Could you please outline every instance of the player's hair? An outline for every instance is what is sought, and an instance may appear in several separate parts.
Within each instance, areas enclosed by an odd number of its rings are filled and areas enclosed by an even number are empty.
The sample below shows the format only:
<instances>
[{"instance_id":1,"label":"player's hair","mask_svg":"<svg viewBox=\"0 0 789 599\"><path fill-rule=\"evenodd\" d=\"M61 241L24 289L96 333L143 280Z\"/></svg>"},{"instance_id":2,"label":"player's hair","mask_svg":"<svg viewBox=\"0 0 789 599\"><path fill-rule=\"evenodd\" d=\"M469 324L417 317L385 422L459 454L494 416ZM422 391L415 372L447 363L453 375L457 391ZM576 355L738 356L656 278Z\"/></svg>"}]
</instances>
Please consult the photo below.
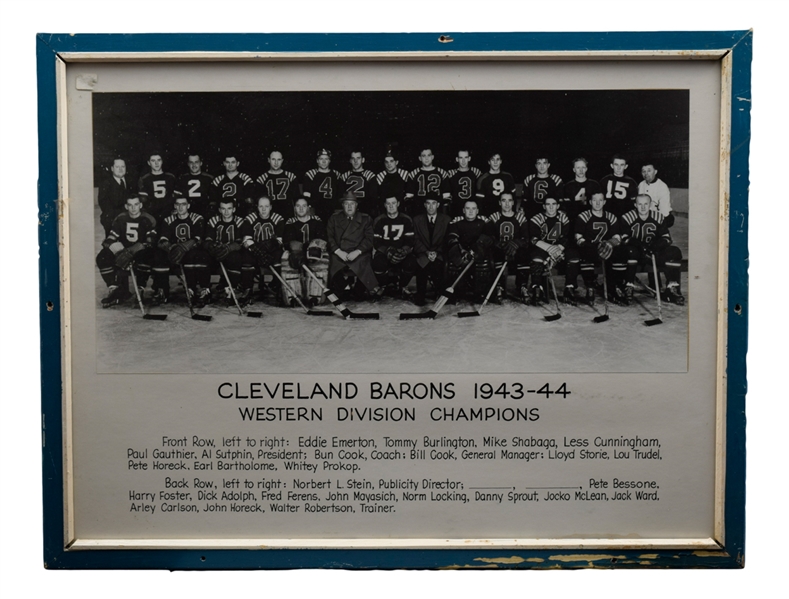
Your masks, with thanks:
<instances>
[{"instance_id":1,"label":"player's hair","mask_svg":"<svg viewBox=\"0 0 789 599\"><path fill-rule=\"evenodd\" d=\"M583 157L578 157L574 159L573 158L572 165L574 167L576 163L580 161L584 162L584 163L587 168L589 164L588 160Z\"/></svg>"},{"instance_id":2,"label":"player's hair","mask_svg":"<svg viewBox=\"0 0 789 599\"><path fill-rule=\"evenodd\" d=\"M331 158L331 153L328 149L321 148L317 153L316 158L318 158L322 156L322 155L326 155L330 160Z\"/></svg>"},{"instance_id":3,"label":"player's hair","mask_svg":"<svg viewBox=\"0 0 789 599\"><path fill-rule=\"evenodd\" d=\"M192 156L197 156L199 160L203 161L202 160L202 157L200 153L198 152L187 151L187 159Z\"/></svg>"},{"instance_id":4,"label":"player's hair","mask_svg":"<svg viewBox=\"0 0 789 599\"><path fill-rule=\"evenodd\" d=\"M465 148L458 149L457 154L461 153L459 152L465 152L467 153L469 158L473 155L472 154L470 150Z\"/></svg>"},{"instance_id":5,"label":"player's hair","mask_svg":"<svg viewBox=\"0 0 789 599\"><path fill-rule=\"evenodd\" d=\"M155 156L159 156L163 161L164 159L162 152L157 149L156 149L146 153L146 162L150 161L151 157Z\"/></svg>"},{"instance_id":6,"label":"player's hair","mask_svg":"<svg viewBox=\"0 0 789 599\"><path fill-rule=\"evenodd\" d=\"M360 149L356 148L358 149L352 149L350 153L349 152L349 156L355 153L357 153L364 157L364 152Z\"/></svg>"},{"instance_id":7,"label":"player's hair","mask_svg":"<svg viewBox=\"0 0 789 599\"><path fill-rule=\"evenodd\" d=\"M422 148L419 153L421 157L421 155L423 152L428 151L432 154L434 154L434 153L431 147L424 147L426 148Z\"/></svg>"},{"instance_id":8,"label":"player's hair","mask_svg":"<svg viewBox=\"0 0 789 599\"><path fill-rule=\"evenodd\" d=\"M627 165L627 160L623 155L619 154L614 154L611 159L611 163L618 159L623 160Z\"/></svg>"},{"instance_id":9,"label":"player's hair","mask_svg":"<svg viewBox=\"0 0 789 599\"><path fill-rule=\"evenodd\" d=\"M384 155L384 159L389 157L393 158L396 162L399 162L399 156L394 153L394 152L390 150Z\"/></svg>"},{"instance_id":10,"label":"player's hair","mask_svg":"<svg viewBox=\"0 0 789 599\"><path fill-rule=\"evenodd\" d=\"M644 197L648 199L650 202L651 204L652 200L652 199L650 195L646 193L640 193L642 194L638 194L636 198L636 203L638 199L639 198Z\"/></svg>"},{"instance_id":11,"label":"player's hair","mask_svg":"<svg viewBox=\"0 0 789 599\"><path fill-rule=\"evenodd\" d=\"M279 153L281 157L283 157L284 160L284 155L279 149L275 148L271 150L268 155L268 158L270 158L273 153Z\"/></svg>"},{"instance_id":12,"label":"player's hair","mask_svg":"<svg viewBox=\"0 0 789 599\"><path fill-rule=\"evenodd\" d=\"M115 156L111 159L110 163L113 167L115 163L115 162L120 160L120 161L124 162L124 165L126 165L126 161L123 157L119 156Z\"/></svg>"},{"instance_id":13,"label":"player's hair","mask_svg":"<svg viewBox=\"0 0 789 599\"><path fill-rule=\"evenodd\" d=\"M656 170L658 170L657 165L655 161L649 160L643 160L642 163L641 168L643 168L646 166L651 166Z\"/></svg>"},{"instance_id":14,"label":"player's hair","mask_svg":"<svg viewBox=\"0 0 789 599\"><path fill-rule=\"evenodd\" d=\"M489 153L487 160L489 161L495 156L499 156L499 157L503 162L503 159L500 153L501 152L496 151Z\"/></svg>"},{"instance_id":15,"label":"player's hair","mask_svg":"<svg viewBox=\"0 0 789 599\"><path fill-rule=\"evenodd\" d=\"M224 198L220 198L218 202L219 205L224 204L232 204L233 208L237 208L238 204L236 199L234 198L226 199Z\"/></svg>"},{"instance_id":16,"label":"player's hair","mask_svg":"<svg viewBox=\"0 0 789 599\"><path fill-rule=\"evenodd\" d=\"M512 192L508 191L502 191L499 197L499 201L501 201L501 198L506 195L510 196L510 198L514 200L514 195Z\"/></svg>"},{"instance_id":17,"label":"player's hair","mask_svg":"<svg viewBox=\"0 0 789 599\"><path fill-rule=\"evenodd\" d=\"M223 159L222 157L223 162L230 158L234 158L237 162L241 162L240 161L238 153L234 152L225 152L223 155Z\"/></svg>"}]
</instances>

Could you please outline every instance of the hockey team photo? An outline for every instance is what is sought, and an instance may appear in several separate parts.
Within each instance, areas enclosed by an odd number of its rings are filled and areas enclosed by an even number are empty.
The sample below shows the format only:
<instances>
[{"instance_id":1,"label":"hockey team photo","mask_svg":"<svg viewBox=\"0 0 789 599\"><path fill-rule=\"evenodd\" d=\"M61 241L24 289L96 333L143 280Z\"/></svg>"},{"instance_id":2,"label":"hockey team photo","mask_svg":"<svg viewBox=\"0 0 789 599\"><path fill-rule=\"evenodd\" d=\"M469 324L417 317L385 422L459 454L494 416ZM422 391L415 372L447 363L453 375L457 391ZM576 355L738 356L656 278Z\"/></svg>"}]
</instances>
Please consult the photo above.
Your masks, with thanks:
<instances>
[{"instance_id":1,"label":"hockey team photo","mask_svg":"<svg viewBox=\"0 0 789 599\"><path fill-rule=\"evenodd\" d=\"M688 363L690 170L690 93L685 89L519 90L476 91L307 91L96 93L92 94L97 371L109 373L423 373L591 373L686 372Z\"/></svg>"}]
</instances>

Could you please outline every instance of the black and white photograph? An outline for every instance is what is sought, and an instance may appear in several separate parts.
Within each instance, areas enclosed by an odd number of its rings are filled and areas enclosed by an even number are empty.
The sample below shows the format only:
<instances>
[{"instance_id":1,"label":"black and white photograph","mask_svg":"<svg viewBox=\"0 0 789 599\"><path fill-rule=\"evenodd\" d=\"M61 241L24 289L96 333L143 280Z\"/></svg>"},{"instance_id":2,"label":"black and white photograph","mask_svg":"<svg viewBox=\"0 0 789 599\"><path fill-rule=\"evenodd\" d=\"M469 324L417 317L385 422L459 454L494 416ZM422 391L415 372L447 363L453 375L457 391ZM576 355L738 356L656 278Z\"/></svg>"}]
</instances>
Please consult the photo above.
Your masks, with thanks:
<instances>
[{"instance_id":1,"label":"black and white photograph","mask_svg":"<svg viewBox=\"0 0 789 599\"><path fill-rule=\"evenodd\" d=\"M93 93L92 110L97 371L109 373L333 373L684 372L688 369L689 223L692 217L689 89L479 89L392 91L306 91Z\"/></svg>"}]
</instances>

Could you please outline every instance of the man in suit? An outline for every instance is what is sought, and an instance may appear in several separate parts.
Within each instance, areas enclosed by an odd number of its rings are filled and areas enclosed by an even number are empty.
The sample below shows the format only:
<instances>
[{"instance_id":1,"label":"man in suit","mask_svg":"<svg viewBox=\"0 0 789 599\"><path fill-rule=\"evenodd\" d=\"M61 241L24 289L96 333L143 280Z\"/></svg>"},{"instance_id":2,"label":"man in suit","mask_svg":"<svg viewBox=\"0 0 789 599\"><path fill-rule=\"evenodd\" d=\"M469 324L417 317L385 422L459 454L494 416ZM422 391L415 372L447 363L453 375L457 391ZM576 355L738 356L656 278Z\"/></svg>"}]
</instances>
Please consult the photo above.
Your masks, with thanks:
<instances>
[{"instance_id":1,"label":"man in suit","mask_svg":"<svg viewBox=\"0 0 789 599\"><path fill-rule=\"evenodd\" d=\"M108 237L114 220L119 215L125 213L125 206L128 199L131 195L129 185L126 175L126 162L122 159L116 157L111 168L111 176L107 177L100 183L98 193L98 202L101 212L100 221L105 230L105 237Z\"/></svg>"},{"instance_id":2,"label":"man in suit","mask_svg":"<svg viewBox=\"0 0 789 599\"><path fill-rule=\"evenodd\" d=\"M346 192L342 199L342 211L335 212L329 219L327 225L327 238L330 257L329 270L329 288L342 299L347 282L346 276L352 274L358 278L354 291L354 298L360 300L364 298L365 290L370 294L371 299L375 301L383 295L383 290L379 285L372 267L372 253L374 242L373 222L371 216L357 211L358 201L353 192Z\"/></svg>"},{"instance_id":3,"label":"man in suit","mask_svg":"<svg viewBox=\"0 0 789 599\"><path fill-rule=\"evenodd\" d=\"M425 306L425 296L428 279L432 280L435 288L442 288L444 278L444 250L447 232L451 218L445 214L438 212L440 203L437 197L428 196L424 203L426 213L417 215L413 218L415 235L414 244L414 252L417 263L417 270L416 275L417 291L413 302L418 306Z\"/></svg>"}]
</instances>

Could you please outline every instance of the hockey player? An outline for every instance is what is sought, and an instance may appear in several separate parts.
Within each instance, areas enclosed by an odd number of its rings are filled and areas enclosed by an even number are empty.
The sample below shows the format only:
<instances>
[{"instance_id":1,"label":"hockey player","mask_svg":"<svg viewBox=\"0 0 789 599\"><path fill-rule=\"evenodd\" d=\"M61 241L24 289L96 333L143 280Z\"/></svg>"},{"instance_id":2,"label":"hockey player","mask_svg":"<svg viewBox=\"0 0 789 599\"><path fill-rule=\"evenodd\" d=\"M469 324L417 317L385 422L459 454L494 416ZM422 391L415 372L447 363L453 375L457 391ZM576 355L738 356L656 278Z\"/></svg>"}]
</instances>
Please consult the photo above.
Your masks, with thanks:
<instances>
[{"instance_id":1,"label":"hockey player","mask_svg":"<svg viewBox=\"0 0 789 599\"><path fill-rule=\"evenodd\" d=\"M154 266L154 296L152 300L154 304L165 303L169 297L169 276L170 268L182 269L187 286L186 291L195 306L202 307L210 301L210 272L208 268L208 256L202 248L202 241L204 234L205 221L202 216L190 212L187 198L176 198L174 203L175 214L166 217L161 227Z\"/></svg>"},{"instance_id":2,"label":"hockey player","mask_svg":"<svg viewBox=\"0 0 789 599\"><path fill-rule=\"evenodd\" d=\"M413 218L414 228L414 252L417 264L416 279L417 290L414 299L415 306L424 306L428 280L432 280L435 289L442 289L444 284L445 244L451 219L445 214L439 212L439 202L438 198L428 196L425 200L425 213L418 214Z\"/></svg>"},{"instance_id":3,"label":"hockey player","mask_svg":"<svg viewBox=\"0 0 789 599\"><path fill-rule=\"evenodd\" d=\"M372 253L374 242L372 220L369 215L358 212L358 203L353 193L348 192L342 198L342 210L336 212L331 216L327 225L327 239L330 257L329 270L329 288L342 299L346 295L345 290L347 283L346 275L355 275L357 280L354 292L355 300L363 299L366 290L374 302L383 295L383 290L379 285L372 268Z\"/></svg>"},{"instance_id":4,"label":"hockey player","mask_svg":"<svg viewBox=\"0 0 789 599\"><path fill-rule=\"evenodd\" d=\"M402 211L410 216L414 216L420 208L427 196L437 197L442 196L444 189L444 182L448 176L446 171L433 165L434 155L431 149L425 148L420 153L419 159L421 166L409 172L406 190L406 196Z\"/></svg>"},{"instance_id":5,"label":"hockey player","mask_svg":"<svg viewBox=\"0 0 789 599\"><path fill-rule=\"evenodd\" d=\"M105 177L98 185L98 203L101 211L100 222L105 230L105 237L109 236L112 223L117 216L125 213L127 200L133 192L136 196L136 191L131 189L127 178L126 161L117 157L113 162L110 175Z\"/></svg>"},{"instance_id":6,"label":"hockey player","mask_svg":"<svg viewBox=\"0 0 789 599\"><path fill-rule=\"evenodd\" d=\"M504 192L499 197L500 210L489 216L485 232L493 241L493 255L494 271L500 269L507 261L509 274L515 269L515 283L517 289L526 290L529 274L529 237L521 235L528 232L528 221L522 212L515 212L514 207L515 203L512 193ZM506 278L502 277L492 298L495 303L500 303L505 296L506 286Z\"/></svg>"},{"instance_id":7,"label":"hockey player","mask_svg":"<svg viewBox=\"0 0 789 599\"><path fill-rule=\"evenodd\" d=\"M325 149L320 149L317 154L317 160L318 168L309 170L304 176L303 195L311 206L314 213L325 223L335 210L344 188L339 171L330 168L331 152Z\"/></svg>"},{"instance_id":8,"label":"hockey player","mask_svg":"<svg viewBox=\"0 0 789 599\"><path fill-rule=\"evenodd\" d=\"M580 271L586 287L586 301L592 306L594 302L596 277L595 266L602 259L606 265L606 276L610 277L609 288L614 289L620 285L625 275L627 257L621 245L620 228L619 222L615 215L605 210L605 197L601 191L592 195L590 202L591 208L580 213L576 219L574 230L580 261ZM567 286L576 283L568 277Z\"/></svg>"},{"instance_id":9,"label":"hockey player","mask_svg":"<svg viewBox=\"0 0 789 599\"><path fill-rule=\"evenodd\" d=\"M190 205L190 210L202 216L207 220L216 214L217 204L211 201L213 176L202 171L202 161L200 155L191 153L188 157L188 172L181 175L178 179L176 189L176 195L187 198Z\"/></svg>"},{"instance_id":10,"label":"hockey player","mask_svg":"<svg viewBox=\"0 0 789 599\"><path fill-rule=\"evenodd\" d=\"M613 173L605 176L601 179L600 184L605 197L608 209L618 217L633 209L636 197L638 193L638 185L634 179L625 175L625 171L628 166L625 158L617 154L612 157L611 166Z\"/></svg>"},{"instance_id":11,"label":"hockey player","mask_svg":"<svg viewBox=\"0 0 789 599\"><path fill-rule=\"evenodd\" d=\"M579 157L573 161L573 171L575 176L573 180L566 182L563 187L562 197L560 208L566 213L573 223L576 216L588 208L588 201L594 194L603 192L602 191L598 182L587 178L586 174L588 170L588 162L585 158Z\"/></svg>"},{"instance_id":12,"label":"hockey player","mask_svg":"<svg viewBox=\"0 0 789 599\"><path fill-rule=\"evenodd\" d=\"M381 212L378 202L378 185L375 173L369 170L364 168L365 159L360 151L352 151L350 157L351 169L345 172L342 176L345 192L352 192L356 197L359 204L359 211L367 214L374 218Z\"/></svg>"},{"instance_id":13,"label":"hockey player","mask_svg":"<svg viewBox=\"0 0 789 599\"><path fill-rule=\"evenodd\" d=\"M548 197L557 198L561 197L563 184L562 179L558 175L549 173L550 163L547 157L538 157L535 163L535 168L537 172L527 176L524 181L524 196L521 208L528 219L538 214L542 213L544 201Z\"/></svg>"},{"instance_id":14,"label":"hockey player","mask_svg":"<svg viewBox=\"0 0 789 599\"><path fill-rule=\"evenodd\" d=\"M454 218L462 215L465 202L475 197L477 186L477 182L483 173L476 167L469 166L471 158L469 150L459 150L455 160L458 164L458 168L452 170L447 173L446 189L448 196L449 205L443 207L442 211Z\"/></svg>"},{"instance_id":15,"label":"hockey player","mask_svg":"<svg viewBox=\"0 0 789 599\"><path fill-rule=\"evenodd\" d=\"M128 268L133 267L141 293L145 287L150 273L153 257L152 246L156 237L156 220L149 214L142 211L142 204L138 196L134 195L125 202L126 211L115 218L96 258L96 263L102 278L108 287L108 295L101 302L103 309L120 303L131 297L128 285Z\"/></svg>"},{"instance_id":16,"label":"hockey player","mask_svg":"<svg viewBox=\"0 0 789 599\"><path fill-rule=\"evenodd\" d=\"M577 249L570 242L570 221L566 214L560 211L558 201L553 197L549 196L543 199L543 212L532 217L528 224L529 235L531 246L529 260L531 264L532 290L531 298L533 303L549 291L539 289L541 275L546 274L550 276L550 271L554 265L566 260L566 269L565 284L563 295L563 302L572 305L576 305L575 292L579 270L579 258Z\"/></svg>"},{"instance_id":17,"label":"hockey player","mask_svg":"<svg viewBox=\"0 0 789 599\"><path fill-rule=\"evenodd\" d=\"M499 153L493 153L488 160L489 167L489 171L481 175L477 182L476 200L480 207L479 212L481 215L487 217L498 209L498 202L502 193L509 193L514 195L515 191L515 184L513 176L508 172L500 170L503 162Z\"/></svg>"},{"instance_id":18,"label":"hockey player","mask_svg":"<svg viewBox=\"0 0 789 599\"><path fill-rule=\"evenodd\" d=\"M404 169L398 168L399 162L390 150L384 157L384 170L379 173L376 178L378 185L378 198L384 198L395 197L400 201L402 205L405 200L406 190L406 184L408 177L408 172Z\"/></svg>"},{"instance_id":19,"label":"hockey player","mask_svg":"<svg viewBox=\"0 0 789 599\"><path fill-rule=\"evenodd\" d=\"M150 168L150 172L146 173L140 177L138 184L139 196L143 203L143 209L154 217L159 224L164 218L172 213L177 181L174 175L163 170L163 160L160 153L154 152L149 155L147 162Z\"/></svg>"},{"instance_id":20,"label":"hockey player","mask_svg":"<svg viewBox=\"0 0 789 599\"><path fill-rule=\"evenodd\" d=\"M279 268L280 259L282 255L282 240L284 232L284 220L282 216L273 212L271 199L264 195L259 198L257 204L257 210L246 217L242 227L242 245L252 256L256 267L260 269L259 288L261 299L265 292L265 277L267 268ZM277 279L272 282L271 290L274 294L275 301L280 302L282 297Z\"/></svg>"},{"instance_id":21,"label":"hockey player","mask_svg":"<svg viewBox=\"0 0 789 599\"><path fill-rule=\"evenodd\" d=\"M628 253L625 288L617 290L617 296L626 304L632 300L635 276L639 265L647 267L651 274L651 255L655 257L658 269L665 272L667 283L665 291L661 291L661 295L666 301L680 305L684 305L686 299L682 296L680 283L682 254L681 250L672 244L672 239L665 219L661 213L651 207L653 201L648 194L639 194L636 199L636 208L622 215L623 224L622 229L623 244ZM661 283L655 281L656 291Z\"/></svg>"},{"instance_id":22,"label":"hockey player","mask_svg":"<svg viewBox=\"0 0 789 599\"><path fill-rule=\"evenodd\" d=\"M236 209L236 204L234 200L221 200L218 208L219 214L208 219L205 230L205 240L203 246L205 250L211 258L212 264L208 272L220 270L220 280L219 288L225 290L226 299L231 305L233 302L232 293L218 263L224 266L230 280L230 284L240 304L246 304L251 297L252 289L254 282L255 268L250 254L243 249L242 240L243 219L235 215Z\"/></svg>"},{"instance_id":23,"label":"hockey player","mask_svg":"<svg viewBox=\"0 0 789 599\"><path fill-rule=\"evenodd\" d=\"M284 229L283 243L285 250L281 259L281 271L284 281L311 306L321 303L323 294L322 290L318 284L304 272L301 265L306 264L325 286L328 282L328 256L325 225L319 217L310 214L310 207L306 199L301 198L296 201L294 208L295 215L285 222ZM284 300L292 307L297 303L287 289L283 288Z\"/></svg>"},{"instance_id":24,"label":"hockey player","mask_svg":"<svg viewBox=\"0 0 789 599\"><path fill-rule=\"evenodd\" d=\"M394 197L386 198L384 205L386 213L379 216L373 222L374 241L373 270L380 285L386 288L395 287L394 293L404 298L409 295L407 287L416 270L416 259L413 253L414 245L414 227L412 219L407 215L399 213L400 202Z\"/></svg>"},{"instance_id":25,"label":"hockey player","mask_svg":"<svg viewBox=\"0 0 789 599\"><path fill-rule=\"evenodd\" d=\"M297 179L294 173L287 171L282 168L284 160L282 153L276 150L271 152L267 160L269 164L268 171L259 176L256 181L259 195L265 195L270 198L273 211L278 214L293 214L293 204L300 194Z\"/></svg>"},{"instance_id":26,"label":"hockey player","mask_svg":"<svg viewBox=\"0 0 789 599\"><path fill-rule=\"evenodd\" d=\"M656 210L662 214L667 228L673 227L675 219L672 210L670 196L670 189L662 180L657 177L658 172L653 163L647 163L642 166L641 172L643 179L638 186L638 194L648 194L652 201L651 209Z\"/></svg>"},{"instance_id":27,"label":"hockey player","mask_svg":"<svg viewBox=\"0 0 789 599\"><path fill-rule=\"evenodd\" d=\"M240 162L234 154L229 154L224 157L223 163L225 173L214 178L212 185L213 197L212 201L218 204L221 199L230 200L235 200L241 218L254 211L255 207L253 198L255 194L255 187L253 179L245 173L239 171Z\"/></svg>"},{"instance_id":28,"label":"hockey player","mask_svg":"<svg viewBox=\"0 0 789 599\"><path fill-rule=\"evenodd\" d=\"M448 259L448 279L455 279L469 261L475 260L473 283L469 284L468 280L461 281L458 289L471 289L474 301L478 303L482 302L493 281L492 260L492 253L493 239L484 232L487 220L479 215L476 201L468 200L463 208L464 216L455 218L449 226L447 255Z\"/></svg>"}]
</instances>

